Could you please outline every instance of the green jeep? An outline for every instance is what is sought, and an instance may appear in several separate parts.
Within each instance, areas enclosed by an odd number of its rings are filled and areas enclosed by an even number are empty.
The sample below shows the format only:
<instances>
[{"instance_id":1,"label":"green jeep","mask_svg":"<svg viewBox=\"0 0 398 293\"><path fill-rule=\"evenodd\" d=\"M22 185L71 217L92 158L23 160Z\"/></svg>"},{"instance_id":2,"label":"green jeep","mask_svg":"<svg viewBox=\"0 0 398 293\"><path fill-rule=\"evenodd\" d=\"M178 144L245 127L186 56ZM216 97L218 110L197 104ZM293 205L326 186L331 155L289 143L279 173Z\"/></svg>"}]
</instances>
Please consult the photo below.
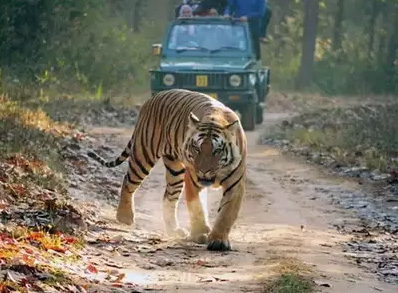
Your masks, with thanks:
<instances>
[{"instance_id":1,"label":"green jeep","mask_svg":"<svg viewBox=\"0 0 398 293\"><path fill-rule=\"evenodd\" d=\"M254 130L256 124L261 124L263 120L263 106L269 90L270 69L262 66L261 61L256 60L247 23L225 18L215 18L200 17L180 19L176 20L171 23L162 44L153 45L153 54L161 56L159 68L151 71L151 90L153 95L161 91L173 88L187 89L204 93L220 101L241 115L242 124L245 130Z\"/></svg>"}]
</instances>

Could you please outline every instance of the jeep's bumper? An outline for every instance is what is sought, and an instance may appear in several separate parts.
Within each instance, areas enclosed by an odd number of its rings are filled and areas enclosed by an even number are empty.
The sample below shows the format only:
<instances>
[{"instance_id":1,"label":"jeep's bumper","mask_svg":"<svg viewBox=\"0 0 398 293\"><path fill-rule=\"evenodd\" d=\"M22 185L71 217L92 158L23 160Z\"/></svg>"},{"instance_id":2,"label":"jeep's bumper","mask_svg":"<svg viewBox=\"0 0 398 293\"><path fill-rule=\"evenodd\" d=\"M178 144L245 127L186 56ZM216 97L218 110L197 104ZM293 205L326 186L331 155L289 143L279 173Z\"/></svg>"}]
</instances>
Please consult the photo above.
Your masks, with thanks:
<instances>
[{"instance_id":1,"label":"jeep's bumper","mask_svg":"<svg viewBox=\"0 0 398 293\"><path fill-rule=\"evenodd\" d=\"M208 95L221 102L227 106L231 107L235 106L239 106L243 104L256 103L258 103L257 95L255 91L254 90L242 91L206 91L197 89L193 89L185 88L188 90L197 91ZM161 90L157 91L152 90L152 96L156 95Z\"/></svg>"}]
</instances>

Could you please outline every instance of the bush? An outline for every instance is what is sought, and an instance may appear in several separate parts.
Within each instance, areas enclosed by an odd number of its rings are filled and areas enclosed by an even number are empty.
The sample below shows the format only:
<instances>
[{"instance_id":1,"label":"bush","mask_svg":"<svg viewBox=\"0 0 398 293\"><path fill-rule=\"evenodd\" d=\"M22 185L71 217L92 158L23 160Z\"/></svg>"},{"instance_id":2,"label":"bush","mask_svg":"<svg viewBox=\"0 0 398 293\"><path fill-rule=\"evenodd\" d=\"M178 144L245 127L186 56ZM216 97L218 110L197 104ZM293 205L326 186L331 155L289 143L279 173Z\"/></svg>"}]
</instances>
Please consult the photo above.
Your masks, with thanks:
<instances>
[{"instance_id":1,"label":"bush","mask_svg":"<svg viewBox=\"0 0 398 293\"><path fill-rule=\"evenodd\" d=\"M151 43L159 34L159 30L150 22L142 22L140 33L134 33L123 18L111 13L107 0L71 1L57 1L38 1L34 7L37 12L28 12L33 4L16 2L8 3L6 8L0 15L5 26L0 31L0 40L7 40L0 45L0 50L5 53L0 58L1 77L1 91L20 98L39 95L45 92L91 93L101 96L110 92L114 94L129 93L149 86L149 69L155 61L151 58Z\"/></svg>"},{"instance_id":2,"label":"bush","mask_svg":"<svg viewBox=\"0 0 398 293\"><path fill-rule=\"evenodd\" d=\"M39 159L46 163L52 167L56 168L60 167L59 149L60 143L60 138L72 134L74 128L70 125L65 123L61 124L52 120L41 110L31 110L22 108L19 103L8 101L3 97L0 96L0 160L18 153L21 153L29 159Z\"/></svg>"},{"instance_id":3,"label":"bush","mask_svg":"<svg viewBox=\"0 0 398 293\"><path fill-rule=\"evenodd\" d=\"M320 154L319 159L328 159L323 154L329 154L338 165L349 166L359 166L374 170L385 172L391 169L397 169L398 152L396 147L398 144L398 103L394 103L386 105L366 106L358 106L346 109L338 107L331 109L318 110L298 116L275 132L272 137L279 139L287 139L300 148L303 147L309 148L314 152Z\"/></svg>"},{"instance_id":4,"label":"bush","mask_svg":"<svg viewBox=\"0 0 398 293\"><path fill-rule=\"evenodd\" d=\"M394 88L389 87L388 73L383 65L380 61L369 57L365 50L358 50L358 48L364 48L367 46L365 37L357 37L343 42L343 48L338 51L333 51L330 40L324 40L318 39L317 46L317 58L314 70L314 84L323 92L331 95L348 94L354 94L381 93L389 91L398 93L398 87ZM398 84L398 79L395 78Z\"/></svg>"}]
</instances>

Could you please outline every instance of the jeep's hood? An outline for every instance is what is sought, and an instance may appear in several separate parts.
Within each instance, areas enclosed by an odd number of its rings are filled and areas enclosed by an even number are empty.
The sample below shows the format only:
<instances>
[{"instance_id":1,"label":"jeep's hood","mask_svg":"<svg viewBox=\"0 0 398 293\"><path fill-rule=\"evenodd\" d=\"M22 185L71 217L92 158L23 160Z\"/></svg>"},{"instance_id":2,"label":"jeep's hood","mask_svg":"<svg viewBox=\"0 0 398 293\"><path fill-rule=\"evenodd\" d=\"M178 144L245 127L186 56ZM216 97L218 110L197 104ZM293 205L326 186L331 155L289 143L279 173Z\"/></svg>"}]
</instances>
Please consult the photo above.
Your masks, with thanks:
<instances>
[{"instance_id":1,"label":"jeep's hood","mask_svg":"<svg viewBox=\"0 0 398 293\"><path fill-rule=\"evenodd\" d=\"M199 70L231 71L237 71L250 69L255 63L253 60L249 60L246 58L217 58L195 57L180 57L176 58L167 58L162 60L160 65L160 69L165 71L172 70L184 71Z\"/></svg>"}]
</instances>

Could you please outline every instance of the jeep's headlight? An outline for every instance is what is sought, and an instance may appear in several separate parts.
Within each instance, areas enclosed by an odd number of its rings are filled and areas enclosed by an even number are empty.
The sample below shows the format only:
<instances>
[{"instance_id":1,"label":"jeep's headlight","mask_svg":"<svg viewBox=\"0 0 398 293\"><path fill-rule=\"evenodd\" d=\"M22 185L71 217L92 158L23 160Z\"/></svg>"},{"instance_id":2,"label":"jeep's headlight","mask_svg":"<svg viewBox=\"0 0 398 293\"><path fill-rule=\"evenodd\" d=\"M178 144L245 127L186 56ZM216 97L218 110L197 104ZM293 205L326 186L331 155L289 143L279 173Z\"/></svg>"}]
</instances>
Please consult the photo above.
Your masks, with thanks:
<instances>
[{"instance_id":1,"label":"jeep's headlight","mask_svg":"<svg viewBox=\"0 0 398 293\"><path fill-rule=\"evenodd\" d=\"M240 76L235 74L233 75L231 75L229 79L230 85L234 87L237 87L241 85L241 81L242 81Z\"/></svg>"},{"instance_id":2,"label":"jeep's headlight","mask_svg":"<svg viewBox=\"0 0 398 293\"><path fill-rule=\"evenodd\" d=\"M173 86L175 82L175 78L174 75L170 74L166 74L165 76L164 74L163 80L163 84L167 86Z\"/></svg>"},{"instance_id":3,"label":"jeep's headlight","mask_svg":"<svg viewBox=\"0 0 398 293\"><path fill-rule=\"evenodd\" d=\"M257 78L255 74L253 73L249 75L249 81L252 86L254 86L256 84Z\"/></svg>"}]
</instances>

